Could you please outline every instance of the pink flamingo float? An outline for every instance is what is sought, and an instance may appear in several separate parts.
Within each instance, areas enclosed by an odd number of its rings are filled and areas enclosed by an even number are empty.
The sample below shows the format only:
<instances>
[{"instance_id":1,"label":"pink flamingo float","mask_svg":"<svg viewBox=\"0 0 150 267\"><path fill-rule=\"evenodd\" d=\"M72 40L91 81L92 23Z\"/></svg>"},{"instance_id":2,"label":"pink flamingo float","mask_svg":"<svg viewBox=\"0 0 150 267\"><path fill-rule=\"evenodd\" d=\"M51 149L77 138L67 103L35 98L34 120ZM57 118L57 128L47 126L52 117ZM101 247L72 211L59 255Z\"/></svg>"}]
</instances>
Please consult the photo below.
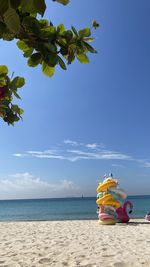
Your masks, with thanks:
<instances>
[{"instance_id":1,"label":"pink flamingo float","mask_svg":"<svg viewBox=\"0 0 150 267\"><path fill-rule=\"evenodd\" d=\"M123 207L120 207L116 209L117 217L118 221L123 223L127 223L129 220L130 219L127 212L127 208L131 208L130 209L129 213L131 213L133 208L133 204L129 201L125 201L123 205Z\"/></svg>"}]
</instances>

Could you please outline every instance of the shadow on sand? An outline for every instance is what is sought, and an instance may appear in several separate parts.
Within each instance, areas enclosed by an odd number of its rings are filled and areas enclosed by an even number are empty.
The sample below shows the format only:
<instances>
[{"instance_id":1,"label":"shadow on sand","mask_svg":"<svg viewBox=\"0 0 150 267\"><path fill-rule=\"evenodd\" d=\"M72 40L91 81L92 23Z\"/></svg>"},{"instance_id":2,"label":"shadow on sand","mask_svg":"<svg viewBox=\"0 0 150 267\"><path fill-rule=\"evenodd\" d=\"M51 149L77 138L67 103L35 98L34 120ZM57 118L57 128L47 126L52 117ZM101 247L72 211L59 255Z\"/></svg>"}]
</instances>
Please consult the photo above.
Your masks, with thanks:
<instances>
[{"instance_id":1,"label":"shadow on sand","mask_svg":"<svg viewBox=\"0 0 150 267\"><path fill-rule=\"evenodd\" d=\"M132 225L136 226L141 224L144 225L148 225L149 224L150 226L150 222L146 221L142 221L138 220L140 221L131 221L127 223L116 223L119 225L127 225L131 226L129 225L134 226Z\"/></svg>"},{"instance_id":2,"label":"shadow on sand","mask_svg":"<svg viewBox=\"0 0 150 267\"><path fill-rule=\"evenodd\" d=\"M148 222L139 221L137 222L130 222L126 224L130 225L134 225L145 224L145 225L148 224L150 225L150 222L146 221Z\"/></svg>"}]
</instances>

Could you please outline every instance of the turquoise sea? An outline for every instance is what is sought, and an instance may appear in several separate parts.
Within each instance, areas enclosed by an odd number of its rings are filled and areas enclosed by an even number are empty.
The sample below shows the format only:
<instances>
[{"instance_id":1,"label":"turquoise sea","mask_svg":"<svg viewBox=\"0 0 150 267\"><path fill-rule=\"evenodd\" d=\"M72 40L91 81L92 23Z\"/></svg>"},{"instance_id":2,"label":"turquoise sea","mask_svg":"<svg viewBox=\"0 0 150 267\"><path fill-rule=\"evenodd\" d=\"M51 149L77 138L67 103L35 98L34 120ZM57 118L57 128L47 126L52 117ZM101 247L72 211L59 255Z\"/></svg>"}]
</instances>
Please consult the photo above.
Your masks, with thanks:
<instances>
[{"instance_id":1,"label":"turquoise sea","mask_svg":"<svg viewBox=\"0 0 150 267\"><path fill-rule=\"evenodd\" d=\"M28 220L26 221L35 220L78 220L83 219L81 220L92 219L97 219L96 209L97 209L96 201L96 197L85 197L81 198L68 198L46 199L22 200L0 200L0 221L21 221ZM144 218L147 212L150 212L150 196L131 196L127 198L132 202L134 206L132 214L129 216L132 218Z\"/></svg>"}]
</instances>

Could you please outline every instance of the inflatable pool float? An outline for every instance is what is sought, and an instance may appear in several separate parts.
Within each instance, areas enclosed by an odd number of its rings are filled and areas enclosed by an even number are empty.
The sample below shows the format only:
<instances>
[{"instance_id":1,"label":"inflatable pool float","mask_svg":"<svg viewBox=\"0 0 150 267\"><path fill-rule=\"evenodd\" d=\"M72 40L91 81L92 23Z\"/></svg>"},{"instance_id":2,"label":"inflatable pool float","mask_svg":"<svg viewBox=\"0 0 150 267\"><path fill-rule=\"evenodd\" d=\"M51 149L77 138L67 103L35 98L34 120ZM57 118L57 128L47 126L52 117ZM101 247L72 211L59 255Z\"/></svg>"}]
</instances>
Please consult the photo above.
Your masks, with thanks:
<instances>
[{"instance_id":1,"label":"inflatable pool float","mask_svg":"<svg viewBox=\"0 0 150 267\"><path fill-rule=\"evenodd\" d=\"M109 190L107 191L111 194L112 193L113 194L114 193L119 197L123 199L126 199L127 195L124 191L123 189L117 188L115 187L113 187Z\"/></svg>"},{"instance_id":2,"label":"inflatable pool float","mask_svg":"<svg viewBox=\"0 0 150 267\"><path fill-rule=\"evenodd\" d=\"M120 207L116 209L117 217L117 222L127 223L129 220L130 219L128 214L127 211L128 206L130 209L129 213L131 213L133 208L133 204L129 201L125 201L125 204L124 202L123 207Z\"/></svg>"},{"instance_id":3,"label":"inflatable pool float","mask_svg":"<svg viewBox=\"0 0 150 267\"><path fill-rule=\"evenodd\" d=\"M118 183L116 179L108 178L104 180L104 182L99 184L96 190L97 192L97 193L106 191L108 189L112 187L116 187Z\"/></svg>"},{"instance_id":4,"label":"inflatable pool float","mask_svg":"<svg viewBox=\"0 0 150 267\"><path fill-rule=\"evenodd\" d=\"M112 190L108 190L108 193L112 195L115 201L116 200L118 201L122 204L120 205L123 205L124 199L116 193L111 191Z\"/></svg>"},{"instance_id":5,"label":"inflatable pool float","mask_svg":"<svg viewBox=\"0 0 150 267\"><path fill-rule=\"evenodd\" d=\"M115 200L106 200L104 205L114 207L116 209L120 207L121 207L121 203L119 201Z\"/></svg>"},{"instance_id":6,"label":"inflatable pool float","mask_svg":"<svg viewBox=\"0 0 150 267\"><path fill-rule=\"evenodd\" d=\"M150 211L147 215L146 213L145 219L148 221L150 221Z\"/></svg>"},{"instance_id":7,"label":"inflatable pool float","mask_svg":"<svg viewBox=\"0 0 150 267\"><path fill-rule=\"evenodd\" d=\"M97 199L101 197L103 197L104 193L105 192L99 192L97 195Z\"/></svg>"},{"instance_id":8,"label":"inflatable pool float","mask_svg":"<svg viewBox=\"0 0 150 267\"><path fill-rule=\"evenodd\" d=\"M99 213L98 218L101 220L110 220L114 219L114 216L106 213Z\"/></svg>"},{"instance_id":9,"label":"inflatable pool float","mask_svg":"<svg viewBox=\"0 0 150 267\"><path fill-rule=\"evenodd\" d=\"M109 206L105 206L104 211L106 213L110 215L112 215L116 218L117 217L116 210L114 207Z\"/></svg>"},{"instance_id":10,"label":"inflatable pool float","mask_svg":"<svg viewBox=\"0 0 150 267\"><path fill-rule=\"evenodd\" d=\"M111 194L107 194L107 193L103 195L101 196L103 197L99 197L96 201L97 205L106 205L107 201L114 201L114 199L112 195Z\"/></svg>"},{"instance_id":11,"label":"inflatable pool float","mask_svg":"<svg viewBox=\"0 0 150 267\"><path fill-rule=\"evenodd\" d=\"M117 222L113 219L109 219L105 220L99 220L99 224L104 225L115 225L116 223Z\"/></svg>"}]
</instances>

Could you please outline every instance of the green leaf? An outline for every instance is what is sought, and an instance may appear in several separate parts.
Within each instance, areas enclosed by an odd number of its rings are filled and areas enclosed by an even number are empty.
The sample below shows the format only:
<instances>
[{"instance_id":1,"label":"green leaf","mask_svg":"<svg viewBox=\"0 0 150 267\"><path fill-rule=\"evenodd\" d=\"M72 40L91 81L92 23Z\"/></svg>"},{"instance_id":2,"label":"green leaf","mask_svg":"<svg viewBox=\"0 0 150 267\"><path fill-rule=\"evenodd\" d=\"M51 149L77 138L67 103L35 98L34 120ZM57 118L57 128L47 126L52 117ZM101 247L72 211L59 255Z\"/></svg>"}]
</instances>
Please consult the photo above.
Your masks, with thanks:
<instances>
[{"instance_id":1,"label":"green leaf","mask_svg":"<svg viewBox=\"0 0 150 267\"><path fill-rule=\"evenodd\" d=\"M0 65L0 76L2 74L6 75L8 73L8 69L7 66L3 65Z\"/></svg>"},{"instance_id":2,"label":"green leaf","mask_svg":"<svg viewBox=\"0 0 150 267\"><path fill-rule=\"evenodd\" d=\"M11 81L10 86L11 89L16 90L17 88L21 88L25 83L25 79L22 77L16 76L18 77L16 77Z\"/></svg>"},{"instance_id":3,"label":"green leaf","mask_svg":"<svg viewBox=\"0 0 150 267\"><path fill-rule=\"evenodd\" d=\"M28 12L32 14L38 13L42 15L43 17L46 7L45 0L32 0L28 1L26 0L22 0L21 3L21 7L23 11L23 13Z\"/></svg>"},{"instance_id":4,"label":"green leaf","mask_svg":"<svg viewBox=\"0 0 150 267\"><path fill-rule=\"evenodd\" d=\"M6 81L5 76L1 77L0 78L0 87L2 87L6 85Z\"/></svg>"},{"instance_id":5,"label":"green leaf","mask_svg":"<svg viewBox=\"0 0 150 267\"><path fill-rule=\"evenodd\" d=\"M17 13L14 8L9 7L5 13L4 14L4 21L8 28L8 29L14 33L17 33L19 31L20 27L20 21L19 17Z\"/></svg>"},{"instance_id":6,"label":"green leaf","mask_svg":"<svg viewBox=\"0 0 150 267\"><path fill-rule=\"evenodd\" d=\"M68 42L73 38L73 34L71 30L66 30L68 31L65 31L63 35L67 40Z\"/></svg>"},{"instance_id":7,"label":"green leaf","mask_svg":"<svg viewBox=\"0 0 150 267\"><path fill-rule=\"evenodd\" d=\"M59 24L57 27L57 32L61 34L65 31L65 26L63 24Z\"/></svg>"},{"instance_id":8,"label":"green leaf","mask_svg":"<svg viewBox=\"0 0 150 267\"><path fill-rule=\"evenodd\" d=\"M57 47L53 44L50 42L46 43L45 42L44 46L49 52L56 53L57 51Z\"/></svg>"},{"instance_id":9,"label":"green leaf","mask_svg":"<svg viewBox=\"0 0 150 267\"><path fill-rule=\"evenodd\" d=\"M35 14L37 12L43 16L45 12L46 8L45 0L34 0L34 4Z\"/></svg>"},{"instance_id":10,"label":"green leaf","mask_svg":"<svg viewBox=\"0 0 150 267\"><path fill-rule=\"evenodd\" d=\"M2 37L4 33L5 33L7 28L6 29L6 25L2 22L0 20L0 36Z\"/></svg>"},{"instance_id":11,"label":"green leaf","mask_svg":"<svg viewBox=\"0 0 150 267\"><path fill-rule=\"evenodd\" d=\"M10 41L14 39L15 38L15 34L13 33L14 34L10 33L7 33L7 32L3 34L3 40Z\"/></svg>"},{"instance_id":12,"label":"green leaf","mask_svg":"<svg viewBox=\"0 0 150 267\"><path fill-rule=\"evenodd\" d=\"M33 52L33 50L35 49L31 48L29 49L25 52L24 52L23 56L27 58L31 56Z\"/></svg>"},{"instance_id":13,"label":"green leaf","mask_svg":"<svg viewBox=\"0 0 150 267\"><path fill-rule=\"evenodd\" d=\"M46 64L44 60L42 63L42 70L45 75L49 77L52 77L53 76L55 71L55 67L51 67L47 64Z\"/></svg>"},{"instance_id":14,"label":"green leaf","mask_svg":"<svg viewBox=\"0 0 150 267\"><path fill-rule=\"evenodd\" d=\"M2 16L6 11L9 7L9 1L7 0L0 0L0 16Z\"/></svg>"},{"instance_id":15,"label":"green leaf","mask_svg":"<svg viewBox=\"0 0 150 267\"><path fill-rule=\"evenodd\" d=\"M73 32L77 37L78 35L78 33L74 26L71 26Z\"/></svg>"},{"instance_id":16,"label":"green leaf","mask_svg":"<svg viewBox=\"0 0 150 267\"><path fill-rule=\"evenodd\" d=\"M25 52L27 52L30 48L29 47L24 41L20 40L18 41L16 42L18 43L16 43L19 49Z\"/></svg>"},{"instance_id":17,"label":"green leaf","mask_svg":"<svg viewBox=\"0 0 150 267\"><path fill-rule=\"evenodd\" d=\"M33 14L38 12L35 12L34 4L34 0L26 1L27 0L22 0L21 3L21 8L24 14L26 12Z\"/></svg>"},{"instance_id":18,"label":"green leaf","mask_svg":"<svg viewBox=\"0 0 150 267\"><path fill-rule=\"evenodd\" d=\"M19 113L20 109L18 106L19 105L13 105L12 103L11 107L14 112Z\"/></svg>"},{"instance_id":19,"label":"green leaf","mask_svg":"<svg viewBox=\"0 0 150 267\"><path fill-rule=\"evenodd\" d=\"M94 40L94 38L84 38L84 41L89 42L93 42Z\"/></svg>"},{"instance_id":20,"label":"green leaf","mask_svg":"<svg viewBox=\"0 0 150 267\"><path fill-rule=\"evenodd\" d=\"M73 51L71 52L69 52L69 54L65 56L67 60L67 64L71 64L74 60L75 59L75 55Z\"/></svg>"},{"instance_id":21,"label":"green leaf","mask_svg":"<svg viewBox=\"0 0 150 267\"><path fill-rule=\"evenodd\" d=\"M12 8L17 9L19 6L21 2L21 0L10 0L10 4ZM5 0L2 1L5 2Z\"/></svg>"},{"instance_id":22,"label":"green leaf","mask_svg":"<svg viewBox=\"0 0 150 267\"><path fill-rule=\"evenodd\" d=\"M35 53L33 54L32 54L28 61L28 65L31 67L34 67L38 65L39 63L40 65L41 59L41 53Z\"/></svg>"},{"instance_id":23,"label":"green leaf","mask_svg":"<svg viewBox=\"0 0 150 267\"><path fill-rule=\"evenodd\" d=\"M97 52L92 46L85 42L83 42L88 51L92 53L97 53Z\"/></svg>"},{"instance_id":24,"label":"green leaf","mask_svg":"<svg viewBox=\"0 0 150 267\"><path fill-rule=\"evenodd\" d=\"M34 34L39 35L41 26L40 25L39 21L35 18L30 16L26 16L23 20L22 22L23 26L26 30L27 32L36 33Z\"/></svg>"},{"instance_id":25,"label":"green leaf","mask_svg":"<svg viewBox=\"0 0 150 267\"><path fill-rule=\"evenodd\" d=\"M49 21L46 19L43 19L39 20L41 26L44 27L50 26L49 25Z\"/></svg>"},{"instance_id":26,"label":"green leaf","mask_svg":"<svg viewBox=\"0 0 150 267\"><path fill-rule=\"evenodd\" d=\"M63 47L63 45L60 50L60 53L64 56L66 56L68 53L68 47L66 46Z\"/></svg>"},{"instance_id":27,"label":"green leaf","mask_svg":"<svg viewBox=\"0 0 150 267\"><path fill-rule=\"evenodd\" d=\"M43 28L42 30L41 28L40 35L39 34L40 38L48 38L49 42L53 41L54 40L55 42L56 38L56 31L55 27L51 26L50 26Z\"/></svg>"},{"instance_id":28,"label":"green leaf","mask_svg":"<svg viewBox=\"0 0 150 267\"><path fill-rule=\"evenodd\" d=\"M67 70L66 66L64 62L61 58L61 57L58 56L58 62L61 68L65 70Z\"/></svg>"},{"instance_id":29,"label":"green leaf","mask_svg":"<svg viewBox=\"0 0 150 267\"><path fill-rule=\"evenodd\" d=\"M58 62L58 58L57 54L54 54L53 53L49 54L45 59L45 61L50 67L54 67Z\"/></svg>"},{"instance_id":30,"label":"green leaf","mask_svg":"<svg viewBox=\"0 0 150 267\"><path fill-rule=\"evenodd\" d=\"M97 24L97 21L93 20L95 21L92 21L92 25L95 29L100 26L98 22Z\"/></svg>"},{"instance_id":31,"label":"green leaf","mask_svg":"<svg viewBox=\"0 0 150 267\"><path fill-rule=\"evenodd\" d=\"M16 91L13 91L14 94L17 99L21 99L21 98Z\"/></svg>"},{"instance_id":32,"label":"green leaf","mask_svg":"<svg viewBox=\"0 0 150 267\"><path fill-rule=\"evenodd\" d=\"M20 108L19 115L20 113L20 115L24 113L24 110Z\"/></svg>"},{"instance_id":33,"label":"green leaf","mask_svg":"<svg viewBox=\"0 0 150 267\"><path fill-rule=\"evenodd\" d=\"M80 63L84 64L89 63L89 59L87 55L83 53L82 54L78 54L76 55L77 59L81 62Z\"/></svg>"},{"instance_id":34,"label":"green leaf","mask_svg":"<svg viewBox=\"0 0 150 267\"><path fill-rule=\"evenodd\" d=\"M59 3L60 3L64 5L67 5L69 2L69 0L52 0Z\"/></svg>"},{"instance_id":35,"label":"green leaf","mask_svg":"<svg viewBox=\"0 0 150 267\"><path fill-rule=\"evenodd\" d=\"M46 26L48 27L44 27L41 31L42 35L42 37L45 37L54 36L54 35L56 32L56 30L54 26Z\"/></svg>"},{"instance_id":36,"label":"green leaf","mask_svg":"<svg viewBox=\"0 0 150 267\"><path fill-rule=\"evenodd\" d=\"M17 105L12 104L11 107L12 111L20 115L24 113L24 110L22 109Z\"/></svg>"},{"instance_id":37,"label":"green leaf","mask_svg":"<svg viewBox=\"0 0 150 267\"><path fill-rule=\"evenodd\" d=\"M82 37L89 37L91 35L91 31L90 28L85 28L79 31L79 36Z\"/></svg>"}]
</instances>

